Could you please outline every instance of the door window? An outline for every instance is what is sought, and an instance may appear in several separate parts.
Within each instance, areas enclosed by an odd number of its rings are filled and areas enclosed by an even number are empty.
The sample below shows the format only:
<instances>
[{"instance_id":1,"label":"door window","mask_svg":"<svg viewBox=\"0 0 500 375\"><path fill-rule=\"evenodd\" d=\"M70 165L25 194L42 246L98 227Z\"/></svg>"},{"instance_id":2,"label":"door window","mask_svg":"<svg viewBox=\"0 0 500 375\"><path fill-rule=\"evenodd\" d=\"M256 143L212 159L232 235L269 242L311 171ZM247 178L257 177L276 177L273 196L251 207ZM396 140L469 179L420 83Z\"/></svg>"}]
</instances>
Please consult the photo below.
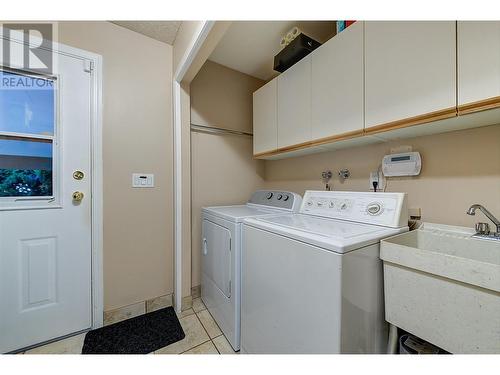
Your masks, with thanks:
<instances>
[{"instance_id":1,"label":"door window","mask_svg":"<svg viewBox=\"0 0 500 375\"><path fill-rule=\"evenodd\" d=\"M57 186L56 181L57 151L57 82L56 78L0 68L0 208L16 208L44 204L55 201Z\"/></svg>"}]
</instances>

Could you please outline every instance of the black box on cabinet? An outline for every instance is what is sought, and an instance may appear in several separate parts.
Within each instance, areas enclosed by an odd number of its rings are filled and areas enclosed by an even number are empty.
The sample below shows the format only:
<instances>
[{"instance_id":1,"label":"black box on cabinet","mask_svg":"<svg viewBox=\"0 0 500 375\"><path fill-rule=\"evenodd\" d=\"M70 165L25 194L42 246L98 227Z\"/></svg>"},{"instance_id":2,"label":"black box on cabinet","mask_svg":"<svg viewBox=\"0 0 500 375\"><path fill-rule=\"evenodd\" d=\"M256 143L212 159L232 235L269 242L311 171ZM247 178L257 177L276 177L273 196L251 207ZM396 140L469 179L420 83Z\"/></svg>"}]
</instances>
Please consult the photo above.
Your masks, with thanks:
<instances>
[{"instance_id":1,"label":"black box on cabinet","mask_svg":"<svg viewBox=\"0 0 500 375\"><path fill-rule=\"evenodd\" d=\"M282 73L283 72L299 61L321 45L321 44L313 39L302 33L301 33L291 42L277 54L274 58L274 70Z\"/></svg>"}]
</instances>

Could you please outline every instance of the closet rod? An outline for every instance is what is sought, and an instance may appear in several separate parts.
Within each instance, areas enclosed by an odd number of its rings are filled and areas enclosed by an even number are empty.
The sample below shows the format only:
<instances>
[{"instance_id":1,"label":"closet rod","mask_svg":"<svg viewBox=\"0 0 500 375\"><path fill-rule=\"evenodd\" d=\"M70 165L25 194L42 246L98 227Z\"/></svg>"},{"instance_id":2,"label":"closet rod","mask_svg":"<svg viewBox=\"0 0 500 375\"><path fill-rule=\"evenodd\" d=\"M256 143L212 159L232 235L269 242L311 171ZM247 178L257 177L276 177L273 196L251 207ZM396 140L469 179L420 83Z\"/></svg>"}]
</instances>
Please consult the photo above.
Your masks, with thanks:
<instances>
[{"instance_id":1,"label":"closet rod","mask_svg":"<svg viewBox=\"0 0 500 375\"><path fill-rule=\"evenodd\" d=\"M193 124L191 122L190 127L191 131L207 133L213 134L230 135L246 136L253 137L253 134L251 133L234 130L208 126Z\"/></svg>"}]
</instances>

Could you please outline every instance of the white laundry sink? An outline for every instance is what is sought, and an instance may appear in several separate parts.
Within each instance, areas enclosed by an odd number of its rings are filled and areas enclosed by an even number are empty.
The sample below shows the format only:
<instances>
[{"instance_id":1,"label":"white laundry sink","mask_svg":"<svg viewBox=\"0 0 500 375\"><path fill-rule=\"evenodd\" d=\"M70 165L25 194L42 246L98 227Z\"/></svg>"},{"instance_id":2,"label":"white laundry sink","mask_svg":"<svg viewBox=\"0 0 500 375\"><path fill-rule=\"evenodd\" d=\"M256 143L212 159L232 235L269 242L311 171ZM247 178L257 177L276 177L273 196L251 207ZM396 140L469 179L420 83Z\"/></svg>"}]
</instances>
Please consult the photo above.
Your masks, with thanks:
<instances>
[{"instance_id":1,"label":"white laundry sink","mask_svg":"<svg viewBox=\"0 0 500 375\"><path fill-rule=\"evenodd\" d=\"M393 237L381 241L380 256L384 263L385 316L388 322L420 337L452 353L500 353L500 241L472 238L474 230L461 227L425 223L417 230Z\"/></svg>"}]
</instances>

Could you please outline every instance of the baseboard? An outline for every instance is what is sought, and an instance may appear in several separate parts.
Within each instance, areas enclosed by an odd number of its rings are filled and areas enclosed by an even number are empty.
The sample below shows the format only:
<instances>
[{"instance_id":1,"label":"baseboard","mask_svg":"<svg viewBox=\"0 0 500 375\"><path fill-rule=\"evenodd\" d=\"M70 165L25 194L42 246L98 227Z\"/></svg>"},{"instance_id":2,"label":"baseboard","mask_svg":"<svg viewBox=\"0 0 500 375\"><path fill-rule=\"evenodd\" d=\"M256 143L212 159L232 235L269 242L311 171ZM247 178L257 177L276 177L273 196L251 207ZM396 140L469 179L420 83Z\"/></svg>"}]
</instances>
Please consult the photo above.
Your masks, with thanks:
<instances>
[{"instance_id":1,"label":"baseboard","mask_svg":"<svg viewBox=\"0 0 500 375\"><path fill-rule=\"evenodd\" d=\"M167 307L172 306L173 294L168 295L160 296L147 300L143 301L104 312L104 326L112 324L128 319L142 315L148 312L156 311L156 310Z\"/></svg>"},{"instance_id":2,"label":"baseboard","mask_svg":"<svg viewBox=\"0 0 500 375\"><path fill-rule=\"evenodd\" d=\"M191 290L191 295L193 299L201 297L201 285L197 285L199 286L192 287Z\"/></svg>"},{"instance_id":3,"label":"baseboard","mask_svg":"<svg viewBox=\"0 0 500 375\"><path fill-rule=\"evenodd\" d=\"M191 296L187 296L182 298L181 309L183 311L192 308L193 297Z\"/></svg>"}]
</instances>

